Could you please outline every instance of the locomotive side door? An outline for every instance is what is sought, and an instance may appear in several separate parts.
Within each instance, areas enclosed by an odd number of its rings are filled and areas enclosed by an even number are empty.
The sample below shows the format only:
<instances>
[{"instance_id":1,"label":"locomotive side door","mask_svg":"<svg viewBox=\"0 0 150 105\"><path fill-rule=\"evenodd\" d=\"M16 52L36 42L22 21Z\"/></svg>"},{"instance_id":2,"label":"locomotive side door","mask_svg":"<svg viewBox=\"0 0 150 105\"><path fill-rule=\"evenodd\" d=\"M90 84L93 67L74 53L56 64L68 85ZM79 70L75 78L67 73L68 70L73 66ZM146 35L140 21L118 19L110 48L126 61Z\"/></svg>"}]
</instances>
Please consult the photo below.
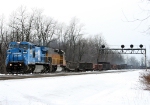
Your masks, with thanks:
<instances>
[{"instance_id":1,"label":"locomotive side door","mask_svg":"<svg viewBox=\"0 0 150 105\"><path fill-rule=\"evenodd\" d=\"M40 63L41 61L41 48L39 47L35 47L35 61L36 63Z\"/></svg>"},{"instance_id":2,"label":"locomotive side door","mask_svg":"<svg viewBox=\"0 0 150 105\"><path fill-rule=\"evenodd\" d=\"M32 64L36 63L35 62L35 46L30 45L29 49L30 47L29 52L29 58Z\"/></svg>"}]
</instances>

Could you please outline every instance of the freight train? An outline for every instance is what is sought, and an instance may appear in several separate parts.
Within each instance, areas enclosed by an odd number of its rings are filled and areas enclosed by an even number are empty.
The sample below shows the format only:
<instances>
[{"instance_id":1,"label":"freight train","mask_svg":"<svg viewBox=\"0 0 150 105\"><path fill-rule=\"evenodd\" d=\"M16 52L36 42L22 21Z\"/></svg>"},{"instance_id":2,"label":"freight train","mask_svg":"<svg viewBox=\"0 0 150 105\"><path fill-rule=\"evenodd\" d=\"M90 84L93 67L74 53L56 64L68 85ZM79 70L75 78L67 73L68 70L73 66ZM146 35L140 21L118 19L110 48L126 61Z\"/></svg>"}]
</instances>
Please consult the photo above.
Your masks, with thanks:
<instances>
[{"instance_id":1,"label":"freight train","mask_svg":"<svg viewBox=\"0 0 150 105\"><path fill-rule=\"evenodd\" d=\"M108 62L98 62L98 64L94 64L90 62L78 62L80 63L74 62L68 62L66 67L66 71L70 71L68 72L72 71L76 72L83 71L95 71L110 70L111 68L111 64Z\"/></svg>"},{"instance_id":2,"label":"freight train","mask_svg":"<svg viewBox=\"0 0 150 105\"><path fill-rule=\"evenodd\" d=\"M38 46L32 43L23 41L25 42L11 42L9 43L9 47L7 51L6 62L5 61L6 67L6 71L9 73L25 73L42 72L55 72L57 68L57 66L60 66L64 68L66 67L65 52L59 49L56 49L50 48L43 46ZM36 70L36 66L40 66L43 68L40 70Z\"/></svg>"},{"instance_id":3,"label":"freight train","mask_svg":"<svg viewBox=\"0 0 150 105\"><path fill-rule=\"evenodd\" d=\"M60 66L64 71L69 72L74 71L72 72L87 71L98 71L116 69L128 69L132 67L131 64L129 67L127 64L123 64L119 65L110 64L110 62L99 62L96 64L91 63L87 62L68 62L66 63L65 57L65 53L64 51L59 49L55 49L43 46L38 46L32 43L23 41L25 42L11 42L9 43L9 47L7 51L6 62L6 71L9 73L35 73L39 72L41 73L54 72L56 71L58 66Z\"/></svg>"},{"instance_id":4,"label":"freight train","mask_svg":"<svg viewBox=\"0 0 150 105\"><path fill-rule=\"evenodd\" d=\"M109 70L113 70L128 69L133 69L132 66L133 65L122 64L118 65L114 64L110 64L110 62L98 62L97 64L84 62L85 63L81 62L83 63L79 62L80 63L74 62L68 62L67 64L66 71L70 72L71 71L77 72L82 71L98 71Z\"/></svg>"}]
</instances>

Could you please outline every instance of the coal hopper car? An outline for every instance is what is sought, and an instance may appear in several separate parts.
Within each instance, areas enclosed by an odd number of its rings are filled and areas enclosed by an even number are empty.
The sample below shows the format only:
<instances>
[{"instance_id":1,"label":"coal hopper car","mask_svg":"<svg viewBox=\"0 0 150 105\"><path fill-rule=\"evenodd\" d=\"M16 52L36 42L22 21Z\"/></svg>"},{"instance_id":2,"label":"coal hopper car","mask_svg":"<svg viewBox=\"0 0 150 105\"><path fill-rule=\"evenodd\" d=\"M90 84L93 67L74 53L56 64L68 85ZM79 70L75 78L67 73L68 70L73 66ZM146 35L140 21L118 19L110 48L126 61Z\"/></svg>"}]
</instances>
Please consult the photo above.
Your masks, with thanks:
<instances>
[{"instance_id":1,"label":"coal hopper car","mask_svg":"<svg viewBox=\"0 0 150 105\"><path fill-rule=\"evenodd\" d=\"M93 67L93 63L88 63L84 62L86 63L79 63L78 71L90 71L94 70Z\"/></svg>"}]
</instances>

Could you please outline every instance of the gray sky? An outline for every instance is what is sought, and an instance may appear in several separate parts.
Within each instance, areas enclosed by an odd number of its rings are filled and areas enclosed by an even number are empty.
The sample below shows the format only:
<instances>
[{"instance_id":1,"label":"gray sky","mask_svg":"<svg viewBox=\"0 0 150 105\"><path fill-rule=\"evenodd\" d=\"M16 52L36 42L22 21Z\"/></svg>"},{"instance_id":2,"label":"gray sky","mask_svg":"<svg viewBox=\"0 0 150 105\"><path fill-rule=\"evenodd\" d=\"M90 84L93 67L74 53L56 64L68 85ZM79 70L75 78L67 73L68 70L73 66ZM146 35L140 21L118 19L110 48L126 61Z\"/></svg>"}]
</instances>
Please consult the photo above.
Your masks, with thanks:
<instances>
[{"instance_id":1,"label":"gray sky","mask_svg":"<svg viewBox=\"0 0 150 105\"><path fill-rule=\"evenodd\" d=\"M149 20L147 20L143 22L142 23L138 21L132 22L127 22L127 18L130 21L134 20L138 18L142 19L146 17L148 15L146 11L144 10L148 9L148 3L144 0L0 0L0 16L2 13L6 17L22 5L22 6L26 6L29 9L34 8L43 9L46 16L49 16L60 22L68 23L71 19L71 18L75 17L79 19L81 23L82 23L86 26L84 26L84 31L88 34L87 36L93 35L94 34L98 34L102 33L103 36L108 44L113 47L113 45L119 45L123 44L126 46L131 44L136 45L137 45L141 44L146 45L148 55L150 53L149 48L150 50L150 35L146 34L149 32L143 32L147 30L149 24Z\"/></svg>"}]
</instances>

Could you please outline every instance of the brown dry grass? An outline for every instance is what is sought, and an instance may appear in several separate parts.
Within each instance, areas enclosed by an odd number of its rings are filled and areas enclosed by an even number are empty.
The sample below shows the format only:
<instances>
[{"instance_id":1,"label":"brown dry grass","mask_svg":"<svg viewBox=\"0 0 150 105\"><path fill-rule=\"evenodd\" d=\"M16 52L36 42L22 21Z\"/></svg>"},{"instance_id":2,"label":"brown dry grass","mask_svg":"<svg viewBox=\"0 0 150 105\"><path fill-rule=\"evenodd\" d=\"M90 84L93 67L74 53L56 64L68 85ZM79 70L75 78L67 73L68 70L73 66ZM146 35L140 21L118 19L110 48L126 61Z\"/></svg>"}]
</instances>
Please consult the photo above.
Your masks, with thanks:
<instances>
[{"instance_id":1,"label":"brown dry grass","mask_svg":"<svg viewBox=\"0 0 150 105\"><path fill-rule=\"evenodd\" d=\"M148 71L146 72L141 74L141 81L145 86L145 90L150 90L150 71Z\"/></svg>"}]
</instances>

